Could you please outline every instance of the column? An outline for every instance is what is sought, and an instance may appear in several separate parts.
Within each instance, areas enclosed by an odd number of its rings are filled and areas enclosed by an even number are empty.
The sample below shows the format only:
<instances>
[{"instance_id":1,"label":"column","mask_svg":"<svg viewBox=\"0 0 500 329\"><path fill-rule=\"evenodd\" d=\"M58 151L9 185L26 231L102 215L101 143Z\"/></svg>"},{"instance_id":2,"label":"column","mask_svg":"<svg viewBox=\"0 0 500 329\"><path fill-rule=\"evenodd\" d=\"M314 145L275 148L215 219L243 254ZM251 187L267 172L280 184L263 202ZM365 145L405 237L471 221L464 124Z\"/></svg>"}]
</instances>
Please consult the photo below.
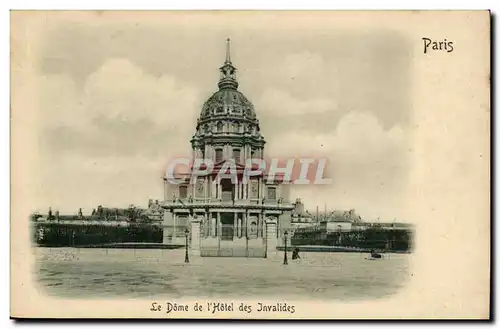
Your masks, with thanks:
<instances>
[{"instance_id":1,"label":"column","mask_svg":"<svg viewBox=\"0 0 500 329\"><path fill-rule=\"evenodd\" d=\"M211 192L210 196L210 200L214 200L215 199L216 189L217 186L215 182L215 179L211 178L210 179L210 190Z\"/></svg>"},{"instance_id":2,"label":"column","mask_svg":"<svg viewBox=\"0 0 500 329\"><path fill-rule=\"evenodd\" d=\"M240 238L244 235L242 234L243 230L241 228L241 226L243 219L242 217L238 216L238 238Z\"/></svg>"},{"instance_id":3,"label":"column","mask_svg":"<svg viewBox=\"0 0 500 329\"><path fill-rule=\"evenodd\" d=\"M259 202L262 202L262 199L265 198L265 183L264 185L263 179L259 178Z\"/></svg>"},{"instance_id":4,"label":"column","mask_svg":"<svg viewBox=\"0 0 500 329\"><path fill-rule=\"evenodd\" d=\"M241 234L244 234L246 238L248 235L248 214L246 211L245 214L243 216L243 233Z\"/></svg>"},{"instance_id":5,"label":"column","mask_svg":"<svg viewBox=\"0 0 500 329\"><path fill-rule=\"evenodd\" d=\"M176 238L177 234L177 216L174 212L173 215L173 228L172 232L173 232L172 236L172 240L174 240Z\"/></svg>"},{"instance_id":6,"label":"column","mask_svg":"<svg viewBox=\"0 0 500 329\"><path fill-rule=\"evenodd\" d=\"M203 222L203 237L206 238L210 236L210 221L209 217L210 213L206 212L204 213Z\"/></svg>"},{"instance_id":7,"label":"column","mask_svg":"<svg viewBox=\"0 0 500 329\"><path fill-rule=\"evenodd\" d=\"M199 218L196 216L192 219L191 224L191 253L196 256L200 255L201 234L200 229L200 222Z\"/></svg>"},{"instance_id":8,"label":"column","mask_svg":"<svg viewBox=\"0 0 500 329\"><path fill-rule=\"evenodd\" d=\"M237 237L237 229L238 213L236 212L234 212L233 230L233 236L236 237Z\"/></svg>"},{"instance_id":9,"label":"column","mask_svg":"<svg viewBox=\"0 0 500 329\"><path fill-rule=\"evenodd\" d=\"M264 217L264 216L261 215L263 214L259 214L259 217L261 225L261 234L263 239L265 240L267 238L267 234L265 226L266 221Z\"/></svg>"},{"instance_id":10,"label":"column","mask_svg":"<svg viewBox=\"0 0 500 329\"><path fill-rule=\"evenodd\" d=\"M262 237L262 215L260 212L257 217L257 237L260 238Z\"/></svg>"},{"instance_id":11,"label":"column","mask_svg":"<svg viewBox=\"0 0 500 329\"><path fill-rule=\"evenodd\" d=\"M216 219L213 215L213 213L210 213L210 218L211 226L210 224L211 232L211 236L214 237L216 236L216 228L217 222L216 224Z\"/></svg>"},{"instance_id":12,"label":"column","mask_svg":"<svg viewBox=\"0 0 500 329\"><path fill-rule=\"evenodd\" d=\"M207 199L209 194L208 186L209 182L209 178L207 176L204 180L204 186L203 191L204 189L203 197L205 203Z\"/></svg>"},{"instance_id":13,"label":"column","mask_svg":"<svg viewBox=\"0 0 500 329\"><path fill-rule=\"evenodd\" d=\"M221 225L220 212L217 212L216 231L216 236L221 236Z\"/></svg>"},{"instance_id":14,"label":"column","mask_svg":"<svg viewBox=\"0 0 500 329\"><path fill-rule=\"evenodd\" d=\"M245 238L248 236L247 225L247 219L248 215L246 211L243 213L242 224L242 237L246 237Z\"/></svg>"}]
</instances>

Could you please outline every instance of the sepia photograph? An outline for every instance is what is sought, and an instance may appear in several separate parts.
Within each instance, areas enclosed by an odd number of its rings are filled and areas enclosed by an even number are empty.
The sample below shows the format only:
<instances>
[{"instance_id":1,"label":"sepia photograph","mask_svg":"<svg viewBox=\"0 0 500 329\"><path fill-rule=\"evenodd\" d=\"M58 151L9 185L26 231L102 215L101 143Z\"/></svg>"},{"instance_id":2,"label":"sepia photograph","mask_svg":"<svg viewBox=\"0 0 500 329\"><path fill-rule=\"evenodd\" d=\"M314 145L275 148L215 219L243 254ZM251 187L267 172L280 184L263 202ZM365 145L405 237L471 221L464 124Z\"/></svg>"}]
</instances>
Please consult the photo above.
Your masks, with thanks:
<instances>
[{"instance_id":1,"label":"sepia photograph","mask_svg":"<svg viewBox=\"0 0 500 329\"><path fill-rule=\"evenodd\" d=\"M10 312L13 317L274 318L480 318L489 317L489 115L489 12L228 12L12 11L11 16L12 217L11 228L11 301L33 295L35 304L18 303ZM435 295L453 303L453 295L461 305L442 303ZM438 31L441 20L448 22L445 33ZM467 295L475 306L464 311ZM463 43L475 39L475 49ZM468 259L458 265L460 254Z\"/></svg>"}]
</instances>

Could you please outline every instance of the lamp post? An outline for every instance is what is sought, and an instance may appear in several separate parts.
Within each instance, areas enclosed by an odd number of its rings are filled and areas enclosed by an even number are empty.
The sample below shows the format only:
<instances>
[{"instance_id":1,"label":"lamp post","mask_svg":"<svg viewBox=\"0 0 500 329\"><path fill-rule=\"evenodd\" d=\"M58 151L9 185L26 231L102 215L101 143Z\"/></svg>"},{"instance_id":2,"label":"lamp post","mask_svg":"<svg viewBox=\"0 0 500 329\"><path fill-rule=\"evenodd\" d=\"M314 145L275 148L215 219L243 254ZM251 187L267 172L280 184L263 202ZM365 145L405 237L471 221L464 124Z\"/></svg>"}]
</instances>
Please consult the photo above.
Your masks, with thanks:
<instances>
[{"instance_id":1,"label":"lamp post","mask_svg":"<svg viewBox=\"0 0 500 329\"><path fill-rule=\"evenodd\" d=\"M185 263L189 263L188 248L188 235L189 231L186 227L185 231L186 237L185 235L186 239L186 246L185 259Z\"/></svg>"},{"instance_id":2,"label":"lamp post","mask_svg":"<svg viewBox=\"0 0 500 329\"><path fill-rule=\"evenodd\" d=\"M284 263L283 263L284 265L288 265L287 254L287 239L288 233L286 230L284 233L285 242L284 259Z\"/></svg>"}]
</instances>

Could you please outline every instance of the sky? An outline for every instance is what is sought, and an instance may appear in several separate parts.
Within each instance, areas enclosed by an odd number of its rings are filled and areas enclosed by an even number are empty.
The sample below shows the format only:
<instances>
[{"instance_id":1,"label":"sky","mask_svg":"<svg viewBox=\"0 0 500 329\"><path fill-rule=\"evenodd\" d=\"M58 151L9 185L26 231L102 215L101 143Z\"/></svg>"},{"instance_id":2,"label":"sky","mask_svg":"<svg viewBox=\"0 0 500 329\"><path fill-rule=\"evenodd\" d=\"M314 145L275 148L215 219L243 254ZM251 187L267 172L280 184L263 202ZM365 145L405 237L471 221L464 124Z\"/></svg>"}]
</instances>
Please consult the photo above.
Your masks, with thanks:
<instances>
[{"instance_id":1,"label":"sky","mask_svg":"<svg viewBox=\"0 0 500 329\"><path fill-rule=\"evenodd\" d=\"M33 183L38 195L34 210L46 211L49 206L64 213L89 212L98 205L120 207L132 204L145 207L149 199L163 199L162 177L166 162L174 156L190 156L190 139L195 132L196 120L206 99L217 90L218 69L224 62L226 37L231 37L232 60L238 71L239 89L254 105L266 143L265 154L271 157L327 157L333 184L326 186L296 186L292 188L292 198L300 197L308 210L355 209L365 220L405 221L404 196L411 169L409 154L411 150L411 46L394 30L360 29L320 29L298 24L296 28L264 28L256 21L239 25L222 19L216 24L174 24L122 19L89 24L68 20L47 29L37 51L34 75L37 82L37 130L38 170Z\"/></svg>"}]
</instances>

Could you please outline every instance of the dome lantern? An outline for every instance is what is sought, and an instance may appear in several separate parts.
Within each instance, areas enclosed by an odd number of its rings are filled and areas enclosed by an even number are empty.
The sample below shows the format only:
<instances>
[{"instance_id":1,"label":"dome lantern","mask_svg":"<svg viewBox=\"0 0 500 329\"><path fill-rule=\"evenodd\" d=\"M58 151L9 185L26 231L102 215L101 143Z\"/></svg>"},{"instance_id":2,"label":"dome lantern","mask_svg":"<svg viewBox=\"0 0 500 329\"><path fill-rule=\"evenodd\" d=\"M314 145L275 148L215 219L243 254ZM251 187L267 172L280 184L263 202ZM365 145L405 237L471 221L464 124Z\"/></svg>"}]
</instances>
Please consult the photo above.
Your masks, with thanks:
<instances>
[{"instance_id":1,"label":"dome lantern","mask_svg":"<svg viewBox=\"0 0 500 329\"><path fill-rule=\"evenodd\" d=\"M224 64L220 69L221 75L218 85L220 90L225 89L238 89L238 83L236 79L236 68L232 65L231 61L230 52L230 41L229 37L226 41L226 58Z\"/></svg>"}]
</instances>

